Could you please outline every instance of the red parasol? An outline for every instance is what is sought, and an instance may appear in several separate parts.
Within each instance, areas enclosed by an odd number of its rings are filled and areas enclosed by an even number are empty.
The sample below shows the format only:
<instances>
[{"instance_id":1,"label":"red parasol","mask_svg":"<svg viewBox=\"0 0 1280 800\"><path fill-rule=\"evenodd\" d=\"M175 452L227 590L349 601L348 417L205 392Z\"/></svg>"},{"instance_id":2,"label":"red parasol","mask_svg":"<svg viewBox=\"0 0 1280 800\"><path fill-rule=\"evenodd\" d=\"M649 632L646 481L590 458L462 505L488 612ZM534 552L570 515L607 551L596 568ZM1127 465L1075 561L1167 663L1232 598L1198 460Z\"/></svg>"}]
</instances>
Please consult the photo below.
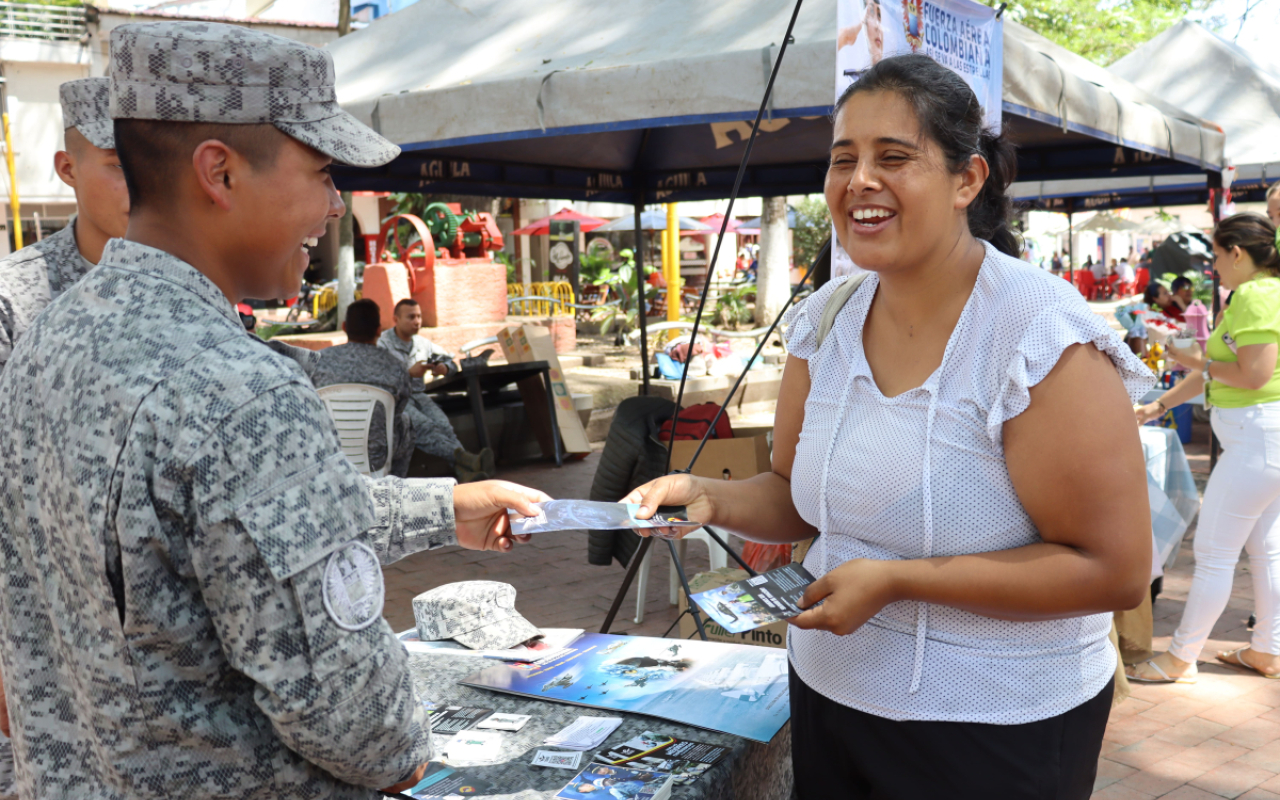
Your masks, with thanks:
<instances>
[{"instance_id":1,"label":"red parasol","mask_svg":"<svg viewBox=\"0 0 1280 800\"><path fill-rule=\"evenodd\" d=\"M571 209L564 208L549 217L538 220L520 229L513 231L512 235L547 235L549 231L549 222L553 220L576 221L580 222L580 228L583 233L589 232L607 223L608 220L582 214Z\"/></svg>"},{"instance_id":2,"label":"red parasol","mask_svg":"<svg viewBox=\"0 0 1280 800\"><path fill-rule=\"evenodd\" d=\"M712 229L711 233L718 234L724 219L724 215L717 212L701 219L700 222L708 226ZM738 228L739 224L737 220L730 218L726 232L733 232Z\"/></svg>"}]
</instances>

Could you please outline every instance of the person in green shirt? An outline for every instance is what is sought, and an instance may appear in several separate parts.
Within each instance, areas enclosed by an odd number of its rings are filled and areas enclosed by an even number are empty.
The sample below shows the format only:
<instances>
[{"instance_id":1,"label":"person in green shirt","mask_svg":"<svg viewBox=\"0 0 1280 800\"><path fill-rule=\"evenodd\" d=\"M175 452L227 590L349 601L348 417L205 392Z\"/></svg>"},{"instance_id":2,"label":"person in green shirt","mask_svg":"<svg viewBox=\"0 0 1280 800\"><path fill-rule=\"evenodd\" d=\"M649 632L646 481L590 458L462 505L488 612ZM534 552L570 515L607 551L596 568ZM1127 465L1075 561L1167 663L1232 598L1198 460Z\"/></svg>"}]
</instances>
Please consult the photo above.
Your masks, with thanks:
<instances>
[{"instance_id":1,"label":"person in green shirt","mask_svg":"<svg viewBox=\"0 0 1280 800\"><path fill-rule=\"evenodd\" d=\"M1168 651L1128 671L1130 679L1147 682L1194 682L1197 658L1230 597L1235 566L1242 547L1248 552L1254 584L1256 623L1249 646L1217 654L1220 661L1260 673L1269 678L1280 678L1280 370L1276 359L1280 337L1280 249L1276 227L1262 215L1242 212L1220 222L1213 235L1214 265L1223 286L1235 293L1220 322L1209 337L1204 354L1197 347L1168 350L1170 356L1190 370L1189 376L1154 402L1135 408L1139 422L1147 422L1204 390L1214 431L1224 449L1205 490L1194 546L1196 565L1185 611Z\"/></svg>"}]
</instances>

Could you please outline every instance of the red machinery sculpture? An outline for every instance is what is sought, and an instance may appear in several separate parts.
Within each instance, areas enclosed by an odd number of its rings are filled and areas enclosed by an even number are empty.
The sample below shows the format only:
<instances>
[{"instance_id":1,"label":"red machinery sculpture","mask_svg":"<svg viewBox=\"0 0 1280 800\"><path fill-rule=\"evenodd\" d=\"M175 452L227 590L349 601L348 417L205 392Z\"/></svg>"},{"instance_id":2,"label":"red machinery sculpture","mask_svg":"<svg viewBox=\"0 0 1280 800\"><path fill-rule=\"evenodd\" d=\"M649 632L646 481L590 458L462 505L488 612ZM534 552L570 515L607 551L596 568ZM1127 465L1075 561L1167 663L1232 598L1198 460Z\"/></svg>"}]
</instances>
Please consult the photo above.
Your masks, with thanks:
<instances>
[{"instance_id":1,"label":"red machinery sculpture","mask_svg":"<svg viewBox=\"0 0 1280 800\"><path fill-rule=\"evenodd\" d=\"M458 204L432 203L425 210L422 218L407 214L392 216L383 223L379 236L380 247L377 262L365 267L362 296L378 303L383 329L394 326L393 308L401 299L412 298L421 305L424 327L503 321L507 313L506 265L494 260L493 252L503 247L503 237L492 216L481 212L462 213ZM419 240L400 242L399 231L401 222L407 222L417 234Z\"/></svg>"}]
</instances>

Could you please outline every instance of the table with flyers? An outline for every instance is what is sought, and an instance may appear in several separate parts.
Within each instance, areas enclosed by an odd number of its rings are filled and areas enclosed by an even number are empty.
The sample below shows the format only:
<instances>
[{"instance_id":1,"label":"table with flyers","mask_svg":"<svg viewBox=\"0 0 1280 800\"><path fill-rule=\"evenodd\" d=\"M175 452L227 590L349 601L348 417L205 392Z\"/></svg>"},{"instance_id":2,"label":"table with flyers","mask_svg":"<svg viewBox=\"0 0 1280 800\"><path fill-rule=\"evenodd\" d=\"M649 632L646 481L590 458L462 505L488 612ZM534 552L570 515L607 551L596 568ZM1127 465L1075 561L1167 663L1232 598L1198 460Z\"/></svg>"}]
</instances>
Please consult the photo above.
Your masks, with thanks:
<instances>
[{"instance_id":1,"label":"table with flyers","mask_svg":"<svg viewBox=\"0 0 1280 800\"><path fill-rule=\"evenodd\" d=\"M484 787L472 796L518 800L552 799L581 769L589 767L595 754L652 730L684 741L703 742L728 748L725 756L689 785L674 785L671 797L677 800L786 800L793 794L790 727L787 723L766 743L644 715L568 704L474 688L458 683L497 662L473 657L410 653L409 658L418 696L440 707L453 706L487 708L497 713L528 715L532 717L519 731L502 732L500 757L493 763L482 764L445 758L449 768L466 773ZM543 741L566 728L581 716L620 717L623 723L597 748L583 751L579 769L540 768L531 764L538 750L556 749ZM450 737L434 733L437 756L445 750ZM603 800L612 800L625 794L600 791Z\"/></svg>"}]
</instances>

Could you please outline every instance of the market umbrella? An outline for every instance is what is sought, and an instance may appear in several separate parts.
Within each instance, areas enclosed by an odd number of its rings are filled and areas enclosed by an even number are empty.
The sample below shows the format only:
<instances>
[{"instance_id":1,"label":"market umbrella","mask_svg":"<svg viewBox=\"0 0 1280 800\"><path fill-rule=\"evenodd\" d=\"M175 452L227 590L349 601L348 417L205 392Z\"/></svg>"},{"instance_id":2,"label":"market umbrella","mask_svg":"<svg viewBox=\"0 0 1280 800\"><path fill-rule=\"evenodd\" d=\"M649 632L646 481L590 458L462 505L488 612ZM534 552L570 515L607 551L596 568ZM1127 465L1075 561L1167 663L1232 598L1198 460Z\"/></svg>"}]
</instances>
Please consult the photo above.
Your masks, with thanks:
<instances>
[{"instance_id":1,"label":"market umbrella","mask_svg":"<svg viewBox=\"0 0 1280 800\"><path fill-rule=\"evenodd\" d=\"M719 231L724 220L724 215L718 212L701 219L701 223L708 226L714 231ZM726 232L734 232L741 226L737 221L730 218Z\"/></svg>"},{"instance_id":2,"label":"market umbrella","mask_svg":"<svg viewBox=\"0 0 1280 800\"><path fill-rule=\"evenodd\" d=\"M759 217L743 222L738 227L738 232L749 234L759 234L762 223L762 217ZM787 227L792 229L796 227L796 221L795 210L788 206L786 218L787 222Z\"/></svg>"},{"instance_id":3,"label":"market umbrella","mask_svg":"<svg viewBox=\"0 0 1280 800\"><path fill-rule=\"evenodd\" d=\"M606 224L608 220L579 213L569 208L564 208L552 215L538 220L517 230L513 231L512 235L547 235L549 231L549 221L579 221L582 233L590 232Z\"/></svg>"},{"instance_id":4,"label":"market umbrella","mask_svg":"<svg viewBox=\"0 0 1280 800\"><path fill-rule=\"evenodd\" d=\"M647 210L641 213L639 230L654 231L666 230L666 212L657 210ZM634 231L638 228L632 218L622 217L594 229L598 232L623 232ZM682 234L687 233L691 234L710 231L711 227L691 218L680 216L679 221Z\"/></svg>"},{"instance_id":5,"label":"market umbrella","mask_svg":"<svg viewBox=\"0 0 1280 800\"><path fill-rule=\"evenodd\" d=\"M1160 236L1165 236L1191 229L1178 218L1164 219L1158 216L1154 216L1138 224L1136 232L1143 235Z\"/></svg>"},{"instance_id":6,"label":"market umbrella","mask_svg":"<svg viewBox=\"0 0 1280 800\"><path fill-rule=\"evenodd\" d=\"M1098 232L1102 231L1119 232L1129 232L1136 231L1141 227L1137 224L1108 213L1099 213L1083 225L1075 229L1078 232Z\"/></svg>"}]
</instances>

